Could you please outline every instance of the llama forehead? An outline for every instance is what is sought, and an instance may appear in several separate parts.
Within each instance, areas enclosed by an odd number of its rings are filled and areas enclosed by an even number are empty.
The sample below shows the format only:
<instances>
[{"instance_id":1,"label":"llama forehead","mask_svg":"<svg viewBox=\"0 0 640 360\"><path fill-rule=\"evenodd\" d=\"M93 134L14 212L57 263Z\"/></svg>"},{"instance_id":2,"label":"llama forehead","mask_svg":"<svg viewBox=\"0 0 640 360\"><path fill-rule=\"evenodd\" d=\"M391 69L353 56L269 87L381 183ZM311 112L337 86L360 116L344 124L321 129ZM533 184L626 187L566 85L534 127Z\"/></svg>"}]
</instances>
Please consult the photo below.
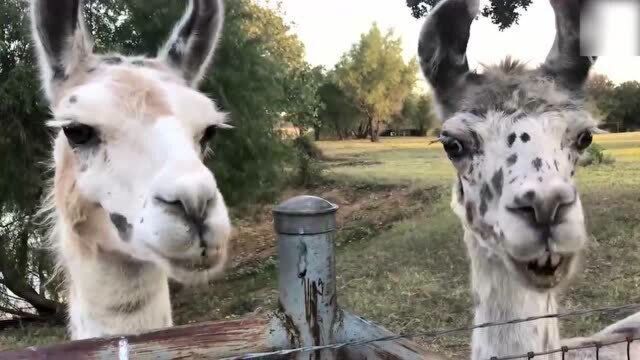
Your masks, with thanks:
<instances>
[{"instance_id":1,"label":"llama forehead","mask_svg":"<svg viewBox=\"0 0 640 360\"><path fill-rule=\"evenodd\" d=\"M578 96L567 91L560 90L553 81L541 77L536 70L513 74L490 70L483 74L472 74L470 81L466 82L465 86L459 94L458 111L472 112L481 116L486 115L490 110L499 111L509 115L516 114L533 114L554 111L562 111L580 108L581 103Z\"/></svg>"},{"instance_id":2,"label":"llama forehead","mask_svg":"<svg viewBox=\"0 0 640 360\"><path fill-rule=\"evenodd\" d=\"M167 72L150 65L132 65L121 60L110 60L106 58L90 73L83 78L84 82L68 90L54 109L54 114L58 120L74 120L93 125L119 128L132 122L152 123L167 118L175 119L187 128L197 129L205 125L224 122L224 116L218 112L213 101L203 94L184 85L184 81L177 81ZM135 60L147 64L156 64L154 60ZM165 65L158 63L156 65L160 68Z\"/></svg>"},{"instance_id":3,"label":"llama forehead","mask_svg":"<svg viewBox=\"0 0 640 360\"><path fill-rule=\"evenodd\" d=\"M463 134L479 147L488 145L498 153L517 144L527 144L528 149L539 147L550 141L554 143L563 141L597 125L597 121L582 107L582 99L569 93L558 90L552 82L542 78L532 77L529 73L522 75L494 74L490 73L461 93L459 102L460 108L443 125L443 134Z\"/></svg>"}]
</instances>

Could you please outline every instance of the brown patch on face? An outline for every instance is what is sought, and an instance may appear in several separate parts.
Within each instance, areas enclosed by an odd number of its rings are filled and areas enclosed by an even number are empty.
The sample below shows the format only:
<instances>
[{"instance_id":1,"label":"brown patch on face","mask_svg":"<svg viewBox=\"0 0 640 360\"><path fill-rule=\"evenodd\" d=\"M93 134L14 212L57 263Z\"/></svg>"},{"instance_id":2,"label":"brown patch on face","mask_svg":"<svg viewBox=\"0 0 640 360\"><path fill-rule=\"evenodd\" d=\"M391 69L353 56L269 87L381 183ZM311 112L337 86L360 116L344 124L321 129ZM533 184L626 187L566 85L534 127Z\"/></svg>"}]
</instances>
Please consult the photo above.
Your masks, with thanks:
<instances>
[{"instance_id":1,"label":"brown patch on face","mask_svg":"<svg viewBox=\"0 0 640 360\"><path fill-rule=\"evenodd\" d=\"M116 96L121 105L130 112L136 114L143 114L145 118L152 119L171 115L172 113L170 106L164 93L153 81L136 73L135 71L127 69L115 69L112 73L113 89Z\"/></svg>"},{"instance_id":2,"label":"brown patch on face","mask_svg":"<svg viewBox=\"0 0 640 360\"><path fill-rule=\"evenodd\" d=\"M96 243L91 242L94 234L104 232L104 223L99 215L100 211L103 211L99 205L89 202L80 192L77 186L76 179L76 172L77 166L73 152L67 145L63 145L64 147L61 162L57 164L54 181L54 199L56 208L59 212L61 219L64 223L68 224L73 234L67 239L84 254L93 254L96 249Z\"/></svg>"}]
</instances>

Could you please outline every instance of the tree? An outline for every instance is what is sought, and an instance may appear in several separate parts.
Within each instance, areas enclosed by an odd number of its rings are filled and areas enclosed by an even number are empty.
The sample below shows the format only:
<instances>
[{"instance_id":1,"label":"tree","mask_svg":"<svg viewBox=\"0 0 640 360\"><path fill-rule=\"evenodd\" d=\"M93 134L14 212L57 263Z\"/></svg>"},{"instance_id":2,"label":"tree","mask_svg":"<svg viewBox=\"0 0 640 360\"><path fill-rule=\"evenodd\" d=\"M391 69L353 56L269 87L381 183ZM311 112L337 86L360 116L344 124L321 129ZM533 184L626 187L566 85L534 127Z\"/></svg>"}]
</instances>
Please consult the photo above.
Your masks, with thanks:
<instances>
[{"instance_id":1,"label":"tree","mask_svg":"<svg viewBox=\"0 0 640 360\"><path fill-rule=\"evenodd\" d=\"M329 73L326 80L319 89L318 93L323 105L319 115L320 121L327 130L331 130L336 135L339 140L343 140L351 135L357 125L363 121L366 117L355 104L355 101L348 96L340 87L337 82L333 73Z\"/></svg>"},{"instance_id":2,"label":"tree","mask_svg":"<svg viewBox=\"0 0 640 360\"><path fill-rule=\"evenodd\" d=\"M46 169L38 165L46 156L50 143L50 135L43 124L48 115L46 102L42 100L29 38L29 22L23 0L9 0L0 3L0 17L5 25L0 33L0 116L0 162L3 166L0 178L0 312L33 319L60 314L62 308L58 302L54 283L49 281L53 272L50 260L43 251L33 250L44 247L41 230L34 224L39 200L44 192ZM52 316L59 320L61 316Z\"/></svg>"},{"instance_id":3,"label":"tree","mask_svg":"<svg viewBox=\"0 0 640 360\"><path fill-rule=\"evenodd\" d=\"M412 93L405 99L401 113L396 118L393 125L398 128L411 128L415 130L418 136L425 136L432 125L435 118L432 109L432 102L431 95Z\"/></svg>"},{"instance_id":4,"label":"tree","mask_svg":"<svg viewBox=\"0 0 640 360\"><path fill-rule=\"evenodd\" d=\"M526 11L531 4L533 0L491 0L490 4L484 7L481 12L482 16L491 18L492 23L497 25L501 31L510 27L514 24L518 24L519 19L521 15L519 9ZM434 6L442 0L406 0L406 3L415 18L419 18L427 15Z\"/></svg>"},{"instance_id":5,"label":"tree","mask_svg":"<svg viewBox=\"0 0 640 360\"><path fill-rule=\"evenodd\" d=\"M285 91L286 95L285 101L286 112L284 119L294 125L299 131L300 136L305 134L308 129L313 128L316 140L319 140L322 124L319 117L319 114L323 106L318 91L324 79L324 75L323 70L320 66L312 68L306 64L298 69L294 69L290 72Z\"/></svg>"},{"instance_id":6,"label":"tree","mask_svg":"<svg viewBox=\"0 0 640 360\"><path fill-rule=\"evenodd\" d=\"M615 88L611 105L607 120L608 122L615 121L619 122L625 130L632 131L640 129L640 102L637 100L640 99L640 83L636 81L629 81L621 84Z\"/></svg>"},{"instance_id":7,"label":"tree","mask_svg":"<svg viewBox=\"0 0 640 360\"><path fill-rule=\"evenodd\" d=\"M375 23L367 34L363 34L359 42L353 45L352 49L344 55L336 66L335 73L338 85L354 100L359 108L367 117L367 122L361 128L367 130L372 141L378 141L378 136L381 123L390 120L391 116L397 113L401 110L405 97L411 92L417 79L418 65L414 57L406 64L402 56L401 41L389 30L384 36Z\"/></svg>"},{"instance_id":8,"label":"tree","mask_svg":"<svg viewBox=\"0 0 640 360\"><path fill-rule=\"evenodd\" d=\"M585 90L588 101L588 106L596 117L603 119L606 126L615 131L619 131L620 123L615 119L609 115L614 106L615 85L606 75L598 74L594 74L589 77L585 86Z\"/></svg>"}]
</instances>

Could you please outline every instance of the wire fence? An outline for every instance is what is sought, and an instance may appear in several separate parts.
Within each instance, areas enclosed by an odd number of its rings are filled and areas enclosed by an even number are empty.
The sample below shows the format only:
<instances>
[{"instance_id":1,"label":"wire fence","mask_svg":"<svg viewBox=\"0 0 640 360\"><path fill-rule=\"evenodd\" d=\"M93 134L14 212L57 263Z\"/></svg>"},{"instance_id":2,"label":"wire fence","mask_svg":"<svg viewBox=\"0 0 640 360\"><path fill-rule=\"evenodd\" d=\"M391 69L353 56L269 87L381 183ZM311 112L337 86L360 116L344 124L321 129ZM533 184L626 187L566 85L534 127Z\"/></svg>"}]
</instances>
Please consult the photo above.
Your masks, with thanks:
<instances>
[{"instance_id":1,"label":"wire fence","mask_svg":"<svg viewBox=\"0 0 640 360\"><path fill-rule=\"evenodd\" d=\"M562 312L529 317L499 322L488 322L470 326L410 334L393 335L371 339L345 342L323 345L301 347L270 352L247 354L232 359L241 360L262 359L325 350L336 350L348 347L362 346L373 343L421 337L433 339L439 337L462 332L469 332L478 329L510 325L552 318L560 319L570 317L575 317L601 313L606 313L622 311L640 310L640 304L625 304L627 305L605 307ZM627 343L627 349L626 354L627 360L631 360L631 343L640 339L635 337L625 337L624 339L607 342L593 342L571 347L564 346L560 348L539 352L529 352L525 354L516 354L498 357L495 356L485 360L497 360L530 359L546 355L561 354L563 360L570 351L594 348L595 360L600 360L600 348Z\"/></svg>"}]
</instances>

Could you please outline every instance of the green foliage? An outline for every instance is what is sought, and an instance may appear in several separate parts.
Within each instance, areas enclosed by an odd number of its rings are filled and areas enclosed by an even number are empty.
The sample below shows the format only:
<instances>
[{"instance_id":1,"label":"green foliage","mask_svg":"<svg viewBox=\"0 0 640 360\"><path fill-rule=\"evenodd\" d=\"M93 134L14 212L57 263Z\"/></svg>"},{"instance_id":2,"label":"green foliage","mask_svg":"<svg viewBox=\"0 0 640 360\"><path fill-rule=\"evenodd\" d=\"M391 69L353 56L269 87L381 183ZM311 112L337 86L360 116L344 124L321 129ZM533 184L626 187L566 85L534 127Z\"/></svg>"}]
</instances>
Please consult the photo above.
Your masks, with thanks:
<instances>
[{"instance_id":1,"label":"green foliage","mask_svg":"<svg viewBox=\"0 0 640 360\"><path fill-rule=\"evenodd\" d=\"M317 91L323 106L319 114L319 118L325 129L334 134L338 139L342 140L349 137L356 127L360 123L366 118L360 109L355 105L355 101L348 96L338 85L333 73L327 76L326 80Z\"/></svg>"},{"instance_id":2,"label":"green foliage","mask_svg":"<svg viewBox=\"0 0 640 360\"><path fill-rule=\"evenodd\" d=\"M401 113L396 116L391 126L396 129L407 128L415 129L419 136L425 136L432 125L435 121L435 117L432 111L433 106L431 96L426 94L420 94L412 93L405 99Z\"/></svg>"},{"instance_id":3,"label":"green foliage","mask_svg":"<svg viewBox=\"0 0 640 360\"><path fill-rule=\"evenodd\" d=\"M604 75L597 74L590 77L586 87L588 98L594 114L603 120L602 127L614 132L640 130L640 104L637 100L640 96L640 83L633 81L625 82L617 86Z\"/></svg>"},{"instance_id":4,"label":"green foliage","mask_svg":"<svg viewBox=\"0 0 640 360\"><path fill-rule=\"evenodd\" d=\"M286 51L281 44L276 44L265 34L272 34L276 39L283 35L278 32L287 30L281 18L270 13L271 10L257 7L250 0L228 1L224 34L216 54L213 77L209 78L203 86L204 91L212 95L226 111L230 112L231 123L237 128L222 135L215 142L215 155L211 164L225 198L232 205L249 204L273 198L286 180L283 168L287 161L293 161L290 152L274 130L281 113L287 110L283 100L286 94L288 76L295 68L290 67L296 64L290 56L284 59L268 55ZM289 54L296 53L302 46L299 40ZM271 28L266 28L265 18L274 20ZM258 25L265 32L255 32L251 29Z\"/></svg>"},{"instance_id":5,"label":"green foliage","mask_svg":"<svg viewBox=\"0 0 640 360\"><path fill-rule=\"evenodd\" d=\"M511 0L507 1L503 0L491 0L491 2L482 9L481 14L485 17L491 18L492 23L498 25L500 30L504 30L510 27L514 24L518 24L521 14L519 10L520 8L526 11L531 4L533 0ZM442 0L406 0L406 3L415 18L419 18L427 15L434 6Z\"/></svg>"},{"instance_id":6,"label":"green foliage","mask_svg":"<svg viewBox=\"0 0 640 360\"><path fill-rule=\"evenodd\" d=\"M592 165L607 164L613 164L616 160L610 155L605 153L605 148L597 143L593 143L586 151L580 160L578 165L585 167Z\"/></svg>"},{"instance_id":7,"label":"green foliage","mask_svg":"<svg viewBox=\"0 0 640 360\"><path fill-rule=\"evenodd\" d=\"M322 179L322 172L325 168L320 162L323 158L323 154L321 150L308 135L303 135L294 139L294 145L297 151L297 158L296 175L294 179L294 185L308 186L318 184Z\"/></svg>"},{"instance_id":8,"label":"green foliage","mask_svg":"<svg viewBox=\"0 0 640 360\"><path fill-rule=\"evenodd\" d=\"M640 102L637 100L640 99L640 83L636 81L629 81L621 84L614 89L613 96L609 110L608 121L617 122L621 124L625 130L635 130L640 129Z\"/></svg>"},{"instance_id":9,"label":"green foliage","mask_svg":"<svg viewBox=\"0 0 640 360\"><path fill-rule=\"evenodd\" d=\"M370 134L372 142L377 140L380 123L388 121L401 110L404 100L409 94L413 88L417 79L418 66L417 61L413 59L407 63L403 60L401 41L390 31L383 35L375 23L368 33L362 35L359 43L355 44L349 52L345 54L337 65L335 71L338 84L356 103L362 112L366 114L368 122L365 127Z\"/></svg>"},{"instance_id":10,"label":"green foliage","mask_svg":"<svg viewBox=\"0 0 640 360\"><path fill-rule=\"evenodd\" d=\"M324 80L324 75L322 67L317 67L311 68L308 64L299 68L294 69L290 72L287 80L285 83L285 108L286 114L283 118L299 129L302 135L310 128L314 128L317 137L322 126L319 115L324 106L319 95L318 91Z\"/></svg>"}]
</instances>

